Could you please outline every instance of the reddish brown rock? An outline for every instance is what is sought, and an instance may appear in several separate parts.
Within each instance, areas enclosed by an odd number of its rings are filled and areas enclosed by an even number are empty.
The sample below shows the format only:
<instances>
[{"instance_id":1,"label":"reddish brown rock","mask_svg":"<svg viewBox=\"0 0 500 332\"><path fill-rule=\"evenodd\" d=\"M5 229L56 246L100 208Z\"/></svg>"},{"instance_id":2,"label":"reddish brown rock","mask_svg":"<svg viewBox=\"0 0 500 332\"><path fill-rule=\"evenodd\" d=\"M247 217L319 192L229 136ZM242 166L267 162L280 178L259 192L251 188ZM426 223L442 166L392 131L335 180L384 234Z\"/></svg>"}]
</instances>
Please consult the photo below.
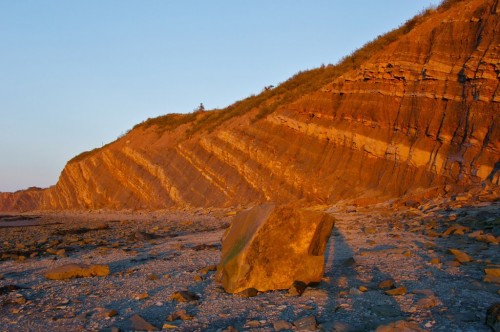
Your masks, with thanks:
<instances>
[{"instance_id":1,"label":"reddish brown rock","mask_svg":"<svg viewBox=\"0 0 500 332\"><path fill-rule=\"evenodd\" d=\"M280 289L289 289L295 281L308 283L321 281L324 269L324 253L328 239L334 224L334 219L330 215L320 212L302 209L297 209L290 206L277 206L273 204L266 204L242 212L236 215L231 226L223 237L222 256L217 269L217 279L223 286L227 292L236 293L249 288L254 288L261 291Z\"/></svg>"},{"instance_id":2,"label":"reddish brown rock","mask_svg":"<svg viewBox=\"0 0 500 332\"><path fill-rule=\"evenodd\" d=\"M486 324L495 332L500 332L500 303L495 303L489 307L487 311Z\"/></svg>"},{"instance_id":3,"label":"reddish brown rock","mask_svg":"<svg viewBox=\"0 0 500 332\"><path fill-rule=\"evenodd\" d=\"M388 290L385 291L385 294L392 296L396 296L405 295L407 291L405 287L403 286Z\"/></svg>"},{"instance_id":4,"label":"reddish brown rock","mask_svg":"<svg viewBox=\"0 0 500 332\"><path fill-rule=\"evenodd\" d=\"M401 320L399 321L393 322L386 325L379 326L375 331L376 332L426 332L426 330L420 328L418 324L417 323Z\"/></svg>"},{"instance_id":5,"label":"reddish brown rock","mask_svg":"<svg viewBox=\"0 0 500 332\"><path fill-rule=\"evenodd\" d=\"M57 280L61 280L75 278L79 278L99 276L105 276L109 275L110 271L108 265L96 265L74 264L66 264L68 265L63 265L45 272L44 275L47 279Z\"/></svg>"},{"instance_id":6,"label":"reddish brown rock","mask_svg":"<svg viewBox=\"0 0 500 332\"><path fill-rule=\"evenodd\" d=\"M472 261L472 257L471 257L466 253L460 250L456 249L449 249L449 252L454 255L456 260L461 263L471 262Z\"/></svg>"}]
</instances>

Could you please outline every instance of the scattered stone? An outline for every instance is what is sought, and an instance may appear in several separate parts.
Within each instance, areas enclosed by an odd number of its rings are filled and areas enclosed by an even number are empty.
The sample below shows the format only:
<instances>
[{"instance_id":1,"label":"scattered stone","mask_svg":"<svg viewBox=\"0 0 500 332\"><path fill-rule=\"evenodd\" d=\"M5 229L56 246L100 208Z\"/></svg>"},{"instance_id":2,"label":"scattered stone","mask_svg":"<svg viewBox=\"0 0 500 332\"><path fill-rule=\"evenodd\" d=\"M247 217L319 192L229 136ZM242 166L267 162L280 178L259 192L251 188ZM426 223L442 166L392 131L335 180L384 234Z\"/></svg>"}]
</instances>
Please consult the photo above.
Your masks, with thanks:
<instances>
[{"instance_id":1,"label":"scattered stone","mask_svg":"<svg viewBox=\"0 0 500 332\"><path fill-rule=\"evenodd\" d=\"M449 249L449 252L454 255L457 261L461 263L471 262L472 260L472 258L466 253L460 250L456 249Z\"/></svg>"},{"instance_id":2,"label":"scattered stone","mask_svg":"<svg viewBox=\"0 0 500 332\"><path fill-rule=\"evenodd\" d=\"M359 286L358 289L362 292L367 292L368 290L368 288L364 286Z\"/></svg>"},{"instance_id":3,"label":"scattered stone","mask_svg":"<svg viewBox=\"0 0 500 332\"><path fill-rule=\"evenodd\" d=\"M498 245L498 241L496 237L491 234L483 234L475 237L476 240L478 241L485 242L491 244Z\"/></svg>"},{"instance_id":4,"label":"scattered stone","mask_svg":"<svg viewBox=\"0 0 500 332\"><path fill-rule=\"evenodd\" d=\"M66 264L53 269L46 271L44 275L47 279L56 280L62 280L74 278L79 278L99 276L106 276L110 273L109 266L105 265L96 265L74 264Z\"/></svg>"},{"instance_id":5,"label":"scattered stone","mask_svg":"<svg viewBox=\"0 0 500 332\"><path fill-rule=\"evenodd\" d=\"M47 253L53 255L57 255L57 251L58 252L56 249L52 248L48 248L46 251Z\"/></svg>"},{"instance_id":6,"label":"scattered stone","mask_svg":"<svg viewBox=\"0 0 500 332\"><path fill-rule=\"evenodd\" d=\"M430 264L435 265L437 265L441 263L440 259L438 258L432 258L430 262Z\"/></svg>"},{"instance_id":7,"label":"scattered stone","mask_svg":"<svg viewBox=\"0 0 500 332\"><path fill-rule=\"evenodd\" d=\"M420 299L416 304L416 306L421 309L429 309L434 307L438 305L438 301L436 297L434 296L431 296Z\"/></svg>"},{"instance_id":8,"label":"scattered stone","mask_svg":"<svg viewBox=\"0 0 500 332\"><path fill-rule=\"evenodd\" d=\"M381 289L386 289L393 288L394 286L394 281L392 279L388 279L379 283L378 287Z\"/></svg>"},{"instance_id":9,"label":"scattered stone","mask_svg":"<svg viewBox=\"0 0 500 332\"><path fill-rule=\"evenodd\" d=\"M198 295L192 292L188 291L177 291L179 292L175 292L171 297L171 300L174 300L178 302L191 302L199 300L200 298Z\"/></svg>"},{"instance_id":10,"label":"scattered stone","mask_svg":"<svg viewBox=\"0 0 500 332\"><path fill-rule=\"evenodd\" d=\"M149 294L147 293L142 293L134 295L134 299L137 300L141 300L145 299L149 297Z\"/></svg>"},{"instance_id":11,"label":"scattered stone","mask_svg":"<svg viewBox=\"0 0 500 332\"><path fill-rule=\"evenodd\" d=\"M371 226L366 226L368 227L364 227L363 232L367 235L374 234L378 233L377 232L376 228Z\"/></svg>"},{"instance_id":12,"label":"scattered stone","mask_svg":"<svg viewBox=\"0 0 500 332\"><path fill-rule=\"evenodd\" d=\"M26 298L22 295L20 294L16 294L16 298L13 301L13 303L20 304L25 304L27 302Z\"/></svg>"},{"instance_id":13,"label":"scattered stone","mask_svg":"<svg viewBox=\"0 0 500 332\"><path fill-rule=\"evenodd\" d=\"M500 277L499 277L492 275L487 275L483 278L483 282L489 283L493 283L500 284Z\"/></svg>"},{"instance_id":14,"label":"scattered stone","mask_svg":"<svg viewBox=\"0 0 500 332\"><path fill-rule=\"evenodd\" d=\"M291 287L289 288L288 293L289 295L294 296L298 296L302 295L307 287L307 284L301 281L294 281Z\"/></svg>"},{"instance_id":15,"label":"scattered stone","mask_svg":"<svg viewBox=\"0 0 500 332\"><path fill-rule=\"evenodd\" d=\"M144 319L144 318L137 314L135 314L130 318L131 324L131 326L133 330L146 331L156 331L160 330L160 329L150 323Z\"/></svg>"},{"instance_id":16,"label":"scattered stone","mask_svg":"<svg viewBox=\"0 0 500 332\"><path fill-rule=\"evenodd\" d=\"M254 288L248 288L244 290L238 293L236 293L240 296L245 298L254 297L258 295L258 290Z\"/></svg>"},{"instance_id":17,"label":"scattered stone","mask_svg":"<svg viewBox=\"0 0 500 332\"><path fill-rule=\"evenodd\" d=\"M117 311L113 309L112 310L106 311L103 313L103 317L107 317L109 318L114 317L118 315L118 311Z\"/></svg>"},{"instance_id":18,"label":"scattered stone","mask_svg":"<svg viewBox=\"0 0 500 332\"><path fill-rule=\"evenodd\" d=\"M470 229L471 228L460 225L455 225L450 227L441 235L444 237L451 235L464 235L466 231L467 232L470 232Z\"/></svg>"},{"instance_id":19,"label":"scattered stone","mask_svg":"<svg viewBox=\"0 0 500 332\"><path fill-rule=\"evenodd\" d=\"M201 275L205 275L209 273L207 272L215 271L217 270L217 266L215 265L211 265L207 266L203 268L198 271Z\"/></svg>"},{"instance_id":20,"label":"scattered stone","mask_svg":"<svg viewBox=\"0 0 500 332\"><path fill-rule=\"evenodd\" d=\"M147 276L147 280L154 281L154 280L158 280L160 279L158 275L154 274L150 274Z\"/></svg>"},{"instance_id":21,"label":"scattered stone","mask_svg":"<svg viewBox=\"0 0 500 332\"><path fill-rule=\"evenodd\" d=\"M178 320L186 321L187 320L192 320L194 317L186 312L185 310L180 310L171 314L167 317L167 321L172 322Z\"/></svg>"},{"instance_id":22,"label":"scattered stone","mask_svg":"<svg viewBox=\"0 0 500 332\"><path fill-rule=\"evenodd\" d=\"M164 323L162 327L164 329L176 329L180 327L177 326L172 324Z\"/></svg>"},{"instance_id":23,"label":"scattered stone","mask_svg":"<svg viewBox=\"0 0 500 332\"><path fill-rule=\"evenodd\" d=\"M320 282L324 272L324 252L334 224L334 218L322 212L303 209L297 209L290 206L277 206L273 204L265 204L236 214L230 227L223 236L222 255L217 271L217 281L221 282L226 292L237 293L248 288L255 288L260 291L283 289L289 289L295 280L300 280L306 283Z\"/></svg>"},{"instance_id":24,"label":"scattered stone","mask_svg":"<svg viewBox=\"0 0 500 332\"><path fill-rule=\"evenodd\" d=\"M351 325L342 322L336 321L332 321L330 322L326 322L319 325L319 330L323 332L357 332L361 331L361 330Z\"/></svg>"},{"instance_id":25,"label":"scattered stone","mask_svg":"<svg viewBox=\"0 0 500 332\"><path fill-rule=\"evenodd\" d=\"M290 330L293 328L293 325L290 323L284 320L280 320L273 323L273 327L275 331Z\"/></svg>"},{"instance_id":26,"label":"scattered stone","mask_svg":"<svg viewBox=\"0 0 500 332\"><path fill-rule=\"evenodd\" d=\"M156 238L158 237L154 234L149 233L140 231L137 231L129 236L129 241L146 241L151 240Z\"/></svg>"},{"instance_id":27,"label":"scattered stone","mask_svg":"<svg viewBox=\"0 0 500 332\"><path fill-rule=\"evenodd\" d=\"M487 309L486 324L495 332L500 332L500 303L496 303L491 306Z\"/></svg>"},{"instance_id":28,"label":"scattered stone","mask_svg":"<svg viewBox=\"0 0 500 332\"><path fill-rule=\"evenodd\" d=\"M299 331L312 331L316 330L317 326L316 318L313 316L307 316L309 317L304 317L296 320L292 323L297 329Z\"/></svg>"},{"instance_id":29,"label":"scattered stone","mask_svg":"<svg viewBox=\"0 0 500 332\"><path fill-rule=\"evenodd\" d=\"M396 296L405 295L407 291L407 289L403 286L400 287L388 290L385 291L385 294L392 296Z\"/></svg>"},{"instance_id":30,"label":"scattered stone","mask_svg":"<svg viewBox=\"0 0 500 332\"><path fill-rule=\"evenodd\" d=\"M500 269L498 268L489 268L485 269L486 276L487 275L488 275L496 277L500 277Z\"/></svg>"},{"instance_id":31,"label":"scattered stone","mask_svg":"<svg viewBox=\"0 0 500 332\"><path fill-rule=\"evenodd\" d=\"M458 267L462 264L458 261L454 260L453 261L449 261L445 262L445 265L449 267Z\"/></svg>"},{"instance_id":32,"label":"scattered stone","mask_svg":"<svg viewBox=\"0 0 500 332\"><path fill-rule=\"evenodd\" d=\"M402 320L398 320L400 321L393 322L386 325L379 326L375 331L376 332L426 332L426 330L420 328L418 324L415 323Z\"/></svg>"},{"instance_id":33,"label":"scattered stone","mask_svg":"<svg viewBox=\"0 0 500 332\"><path fill-rule=\"evenodd\" d=\"M252 321L248 321L245 325L247 327L252 328L256 328L260 326L260 322L256 320L250 320Z\"/></svg>"}]
</instances>

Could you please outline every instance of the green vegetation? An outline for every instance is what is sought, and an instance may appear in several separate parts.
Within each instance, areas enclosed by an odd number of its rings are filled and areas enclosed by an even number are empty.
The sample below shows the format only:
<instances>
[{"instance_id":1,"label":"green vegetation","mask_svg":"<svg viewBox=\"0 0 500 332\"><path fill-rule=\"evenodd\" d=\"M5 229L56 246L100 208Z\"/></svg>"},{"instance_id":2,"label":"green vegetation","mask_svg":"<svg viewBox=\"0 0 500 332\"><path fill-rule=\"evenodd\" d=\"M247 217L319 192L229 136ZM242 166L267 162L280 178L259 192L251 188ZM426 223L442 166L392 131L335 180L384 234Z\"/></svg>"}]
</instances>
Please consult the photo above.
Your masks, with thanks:
<instances>
[{"instance_id":1,"label":"green vegetation","mask_svg":"<svg viewBox=\"0 0 500 332\"><path fill-rule=\"evenodd\" d=\"M170 114L147 120L137 125L132 129L156 127L156 131L160 134L166 131L170 131L188 123L192 125L186 131L187 137L203 131L210 132L225 122L235 117L243 115L257 108L257 113L253 120L255 122L276 111L279 107L293 102L305 95L318 90L325 85L349 71L357 69L371 57L385 47L411 31L431 14L436 11L441 12L464 0L444 0L438 8L430 8L423 11L398 28L376 38L342 59L335 65L329 65L305 71L299 72L292 77L275 88L265 87L262 92L257 95L252 95L233 104L223 109L217 109L206 112L202 103L193 113L183 114ZM82 153L69 161L76 162L92 155L99 149L96 149Z\"/></svg>"},{"instance_id":2,"label":"green vegetation","mask_svg":"<svg viewBox=\"0 0 500 332\"><path fill-rule=\"evenodd\" d=\"M85 151L74 157L68 161L68 165L70 163L75 163L83 160L95 154L100 148L96 148L94 149L89 151Z\"/></svg>"},{"instance_id":3,"label":"green vegetation","mask_svg":"<svg viewBox=\"0 0 500 332\"><path fill-rule=\"evenodd\" d=\"M183 114L179 114L175 113L169 114L155 118L149 118L145 121L133 127L133 129L140 128L138 127L148 128L152 126L156 126L162 130L160 131L165 131L172 130L184 124L194 121L198 117L199 112L192 112L194 113Z\"/></svg>"},{"instance_id":4,"label":"green vegetation","mask_svg":"<svg viewBox=\"0 0 500 332\"><path fill-rule=\"evenodd\" d=\"M435 11L443 11L462 0L446 0L437 8L430 8L417 15L398 28L376 38L342 59L335 65L329 65L297 73L292 77L275 88L266 87L260 94L250 96L231 105L224 109L218 109L205 112L196 111L188 114L171 114L148 120L135 127L143 126L148 127L155 125L159 132L172 130L183 124L193 123L186 133L190 136L201 131L210 132L228 120L246 113L255 109L259 109L253 121L257 121L274 112L278 107L288 104L309 93L316 91L336 78L351 70L357 69L373 55L412 30L419 24L426 19L428 15Z\"/></svg>"}]
</instances>

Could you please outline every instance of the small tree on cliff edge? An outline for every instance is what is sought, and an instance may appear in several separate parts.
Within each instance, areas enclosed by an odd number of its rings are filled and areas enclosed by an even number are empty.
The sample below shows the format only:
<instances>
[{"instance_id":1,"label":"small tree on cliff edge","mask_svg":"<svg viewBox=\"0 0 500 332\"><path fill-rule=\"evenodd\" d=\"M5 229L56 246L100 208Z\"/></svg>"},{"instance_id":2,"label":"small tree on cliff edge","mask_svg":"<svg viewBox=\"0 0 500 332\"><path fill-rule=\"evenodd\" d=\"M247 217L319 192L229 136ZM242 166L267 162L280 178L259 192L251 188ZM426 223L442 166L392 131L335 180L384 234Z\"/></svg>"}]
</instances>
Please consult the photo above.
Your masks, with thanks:
<instances>
[{"instance_id":1,"label":"small tree on cliff edge","mask_svg":"<svg viewBox=\"0 0 500 332\"><path fill-rule=\"evenodd\" d=\"M203 112L205 111L205 107L204 107L203 103L199 103L201 104L193 111L198 112Z\"/></svg>"}]
</instances>

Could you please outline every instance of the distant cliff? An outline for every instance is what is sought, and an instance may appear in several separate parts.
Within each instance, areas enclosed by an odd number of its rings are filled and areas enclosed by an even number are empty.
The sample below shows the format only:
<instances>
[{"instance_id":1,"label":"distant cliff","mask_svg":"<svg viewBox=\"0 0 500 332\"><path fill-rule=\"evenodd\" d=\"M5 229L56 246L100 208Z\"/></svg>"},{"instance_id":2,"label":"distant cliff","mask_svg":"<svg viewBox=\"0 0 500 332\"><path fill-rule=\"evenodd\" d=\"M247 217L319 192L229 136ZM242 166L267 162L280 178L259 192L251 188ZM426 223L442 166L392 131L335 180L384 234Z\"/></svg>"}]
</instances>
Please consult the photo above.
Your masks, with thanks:
<instances>
[{"instance_id":1,"label":"distant cliff","mask_svg":"<svg viewBox=\"0 0 500 332\"><path fill-rule=\"evenodd\" d=\"M447 1L439 8L418 16L402 27L368 44L336 66L328 66L298 74L279 86L234 104L226 109L182 115L169 115L140 123L125 136L104 147L81 155L68 162L55 186L42 190L0 194L0 210L71 209L156 209L187 206L218 207L267 201L284 201L299 200L329 203L345 198L385 199L413 191L448 184L468 184L488 180L498 183L500 159L500 10L498 1L486 0Z\"/></svg>"}]
</instances>

